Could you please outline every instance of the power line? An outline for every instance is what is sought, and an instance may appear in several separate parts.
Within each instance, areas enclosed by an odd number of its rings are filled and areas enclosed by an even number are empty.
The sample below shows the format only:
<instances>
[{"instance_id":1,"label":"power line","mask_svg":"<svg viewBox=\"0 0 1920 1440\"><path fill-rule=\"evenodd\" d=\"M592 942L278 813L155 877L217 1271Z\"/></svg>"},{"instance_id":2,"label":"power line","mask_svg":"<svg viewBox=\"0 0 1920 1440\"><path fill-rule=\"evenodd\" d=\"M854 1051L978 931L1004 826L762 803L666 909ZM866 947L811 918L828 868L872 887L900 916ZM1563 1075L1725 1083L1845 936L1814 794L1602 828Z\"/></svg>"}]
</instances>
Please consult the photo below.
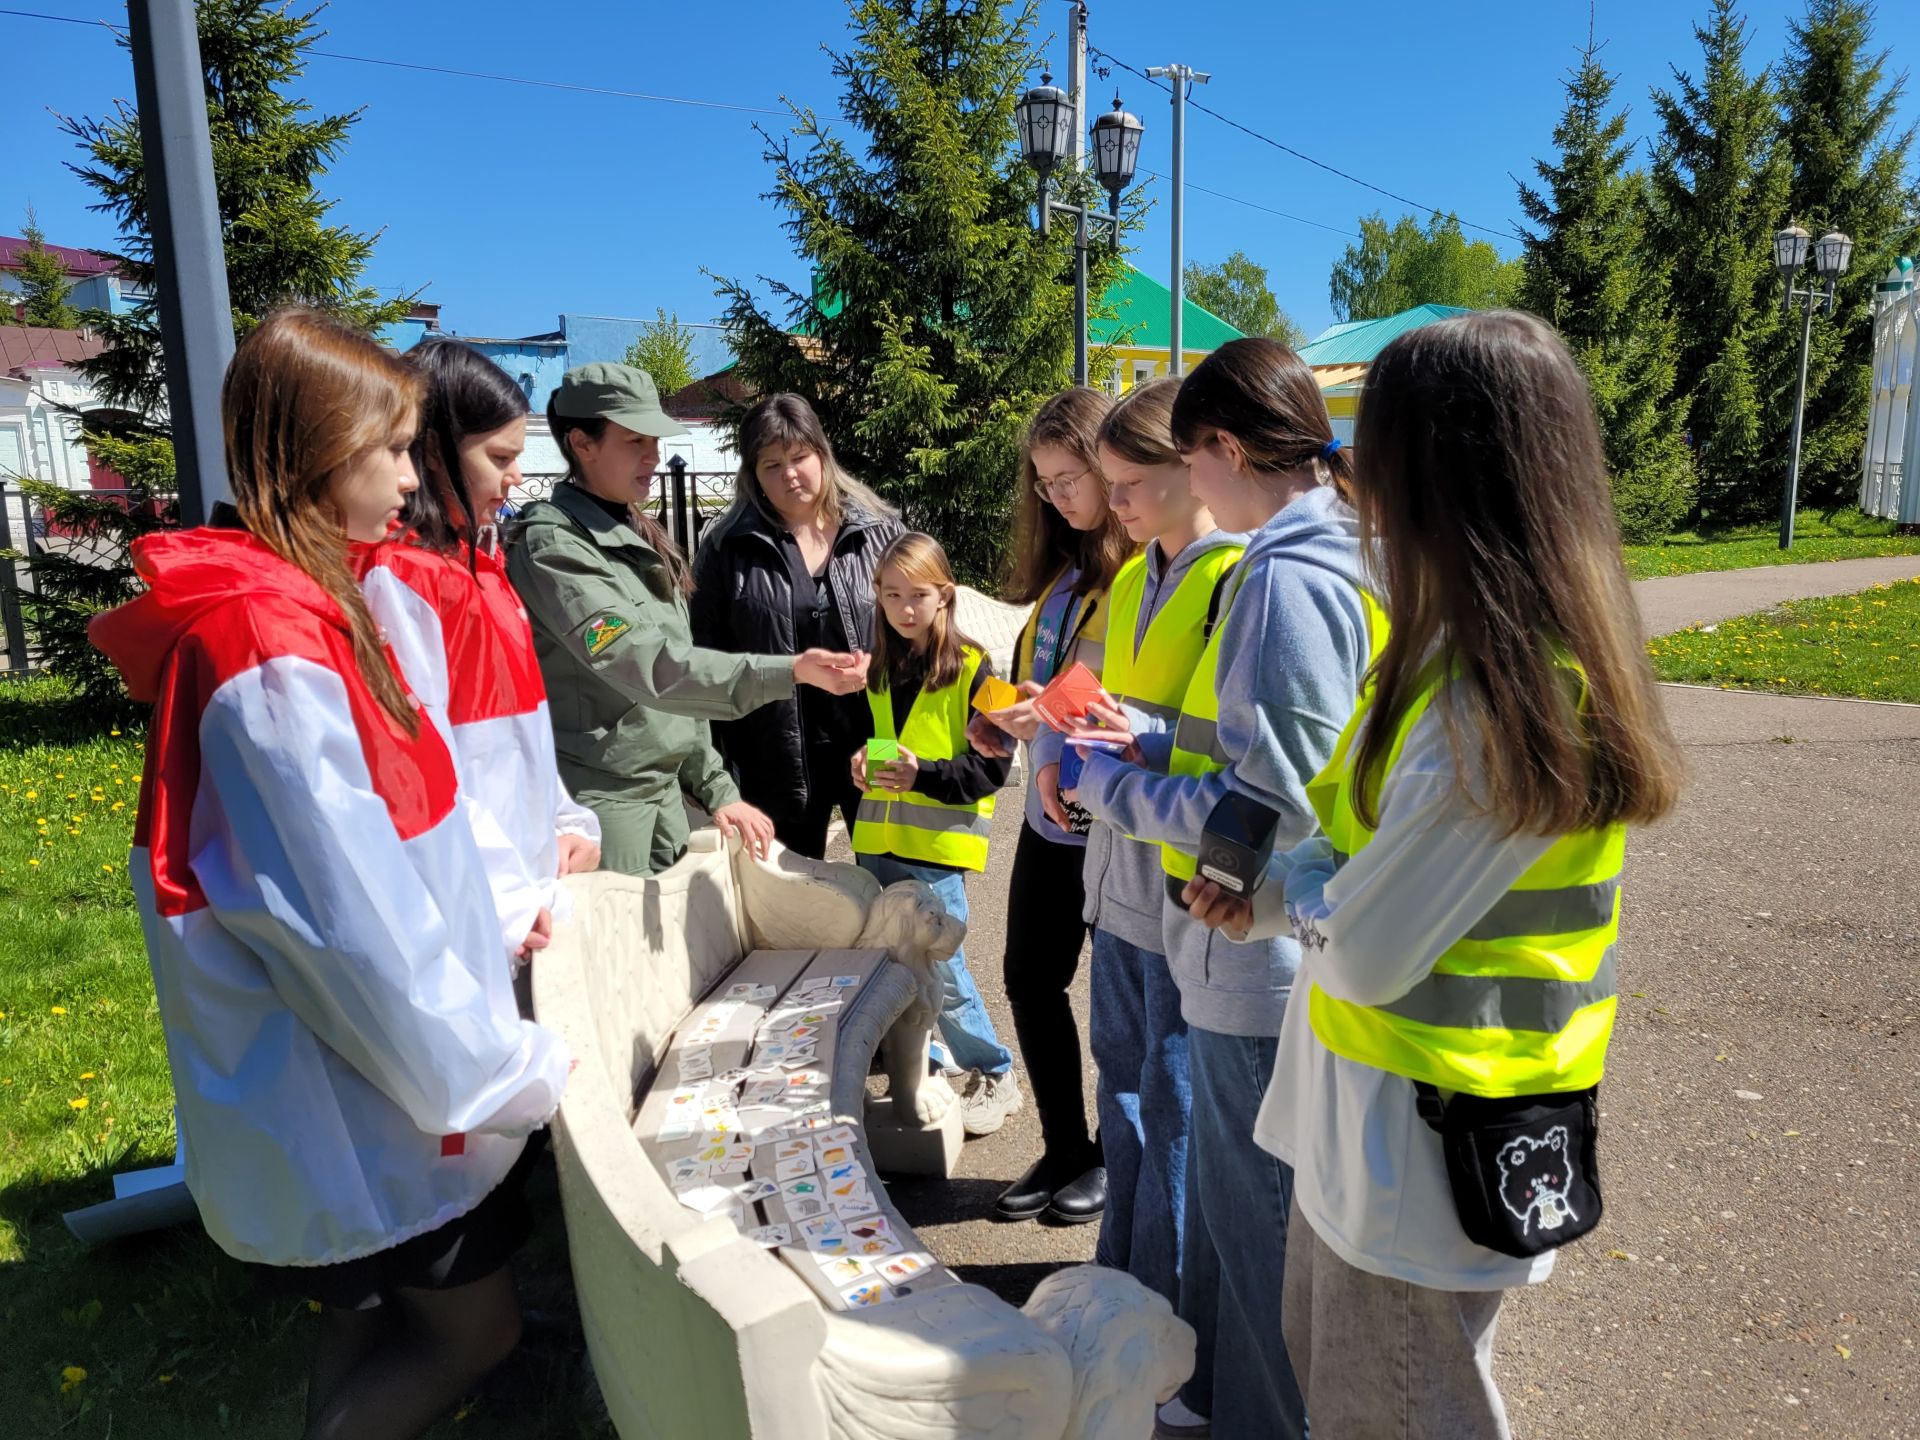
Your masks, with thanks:
<instances>
[{"instance_id":1,"label":"power line","mask_svg":"<svg viewBox=\"0 0 1920 1440\"><path fill-rule=\"evenodd\" d=\"M632 91L474 71L419 63L350 54L315 48L308 52L313 56L411 71L601 96L762 115L787 116L787 111L734 103ZM107 29L120 36L126 33L108 22L12 9L0 9L0 15L4 15Z\"/></svg>"},{"instance_id":2,"label":"power line","mask_svg":"<svg viewBox=\"0 0 1920 1440\"><path fill-rule=\"evenodd\" d=\"M1187 104L1252 138L1331 174L1427 214L1446 213L1440 207L1427 205L1363 179L1251 128L1189 97ZM1171 90L1139 69L1108 53L1088 45L1088 55L1125 70L1165 93L1172 94ZM1512 230L1500 230L1462 219L1461 225L1506 239L1514 238Z\"/></svg>"},{"instance_id":3,"label":"power line","mask_svg":"<svg viewBox=\"0 0 1920 1440\"><path fill-rule=\"evenodd\" d=\"M1196 184L1189 179L1186 188L1297 223L1354 239L1364 238L1357 232L1302 217L1233 195ZM1168 180L1167 176L1155 171L1147 170L1140 173L1157 180Z\"/></svg>"}]
</instances>

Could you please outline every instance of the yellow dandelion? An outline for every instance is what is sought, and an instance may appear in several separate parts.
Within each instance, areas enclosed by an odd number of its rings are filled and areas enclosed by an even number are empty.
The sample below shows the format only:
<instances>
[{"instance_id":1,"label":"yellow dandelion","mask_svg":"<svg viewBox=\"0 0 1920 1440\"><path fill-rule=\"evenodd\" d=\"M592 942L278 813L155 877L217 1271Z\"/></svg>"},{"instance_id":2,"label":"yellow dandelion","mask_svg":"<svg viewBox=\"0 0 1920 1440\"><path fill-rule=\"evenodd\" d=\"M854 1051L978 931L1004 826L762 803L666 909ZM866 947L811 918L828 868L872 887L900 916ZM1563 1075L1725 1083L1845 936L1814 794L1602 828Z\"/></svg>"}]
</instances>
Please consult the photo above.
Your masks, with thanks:
<instances>
[{"instance_id":1,"label":"yellow dandelion","mask_svg":"<svg viewBox=\"0 0 1920 1440\"><path fill-rule=\"evenodd\" d=\"M51 1008L51 1013L58 1015L64 1015L68 1013L65 1007L56 1005Z\"/></svg>"},{"instance_id":2,"label":"yellow dandelion","mask_svg":"<svg viewBox=\"0 0 1920 1440\"><path fill-rule=\"evenodd\" d=\"M68 1104L70 1108L77 1111L84 1110L89 1107L90 1103L89 1097L82 1096L69 1100Z\"/></svg>"},{"instance_id":3,"label":"yellow dandelion","mask_svg":"<svg viewBox=\"0 0 1920 1440\"><path fill-rule=\"evenodd\" d=\"M30 867L38 867L40 863L39 858L30 858L28 862ZM60 1014L65 1012L56 1012Z\"/></svg>"},{"instance_id":4,"label":"yellow dandelion","mask_svg":"<svg viewBox=\"0 0 1920 1440\"><path fill-rule=\"evenodd\" d=\"M113 867L109 864L103 864L101 867L103 873L111 874Z\"/></svg>"},{"instance_id":5,"label":"yellow dandelion","mask_svg":"<svg viewBox=\"0 0 1920 1440\"><path fill-rule=\"evenodd\" d=\"M22 798L29 801L37 799L37 791L30 789L24 793Z\"/></svg>"},{"instance_id":6,"label":"yellow dandelion","mask_svg":"<svg viewBox=\"0 0 1920 1440\"><path fill-rule=\"evenodd\" d=\"M110 807L112 811L119 811L125 808L125 802L114 802L112 806Z\"/></svg>"},{"instance_id":7,"label":"yellow dandelion","mask_svg":"<svg viewBox=\"0 0 1920 1440\"><path fill-rule=\"evenodd\" d=\"M63 1368L61 1372L62 1378L62 1384L61 1388L63 1393L69 1392L88 1378L88 1373L83 1367L70 1365Z\"/></svg>"},{"instance_id":8,"label":"yellow dandelion","mask_svg":"<svg viewBox=\"0 0 1920 1440\"><path fill-rule=\"evenodd\" d=\"M78 1078L83 1081L96 1078L96 1072L88 1071L90 1072L82 1072Z\"/></svg>"},{"instance_id":9,"label":"yellow dandelion","mask_svg":"<svg viewBox=\"0 0 1920 1440\"><path fill-rule=\"evenodd\" d=\"M170 1373L168 1374L163 1374L157 1377L158 1383L163 1384L171 1384L175 1377Z\"/></svg>"}]
</instances>

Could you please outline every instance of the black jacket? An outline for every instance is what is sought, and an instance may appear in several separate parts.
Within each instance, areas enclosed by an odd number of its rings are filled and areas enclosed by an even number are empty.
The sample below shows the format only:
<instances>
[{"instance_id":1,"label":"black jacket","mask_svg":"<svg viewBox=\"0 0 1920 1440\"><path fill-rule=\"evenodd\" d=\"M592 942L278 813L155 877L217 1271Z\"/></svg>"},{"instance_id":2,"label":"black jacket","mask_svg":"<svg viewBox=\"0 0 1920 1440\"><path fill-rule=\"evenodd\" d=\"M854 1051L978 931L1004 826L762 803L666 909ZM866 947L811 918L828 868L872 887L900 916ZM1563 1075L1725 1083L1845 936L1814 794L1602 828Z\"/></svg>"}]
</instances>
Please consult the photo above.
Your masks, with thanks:
<instances>
[{"instance_id":1,"label":"black jacket","mask_svg":"<svg viewBox=\"0 0 1920 1440\"><path fill-rule=\"evenodd\" d=\"M757 506L738 503L703 536L694 563L695 590L691 603L692 635L696 645L732 653L796 654L793 585L779 534ZM775 816L794 814L805 805L812 785L826 782L837 793L851 787L847 763L872 728L863 691L829 702L849 741L831 776L809 777L799 696L770 704L741 719L713 725L714 739L737 780L744 799ZM875 611L874 570L879 556L905 529L898 519L848 504L834 543L825 582L849 648L872 649ZM809 704L828 699L817 691L808 695Z\"/></svg>"}]
</instances>

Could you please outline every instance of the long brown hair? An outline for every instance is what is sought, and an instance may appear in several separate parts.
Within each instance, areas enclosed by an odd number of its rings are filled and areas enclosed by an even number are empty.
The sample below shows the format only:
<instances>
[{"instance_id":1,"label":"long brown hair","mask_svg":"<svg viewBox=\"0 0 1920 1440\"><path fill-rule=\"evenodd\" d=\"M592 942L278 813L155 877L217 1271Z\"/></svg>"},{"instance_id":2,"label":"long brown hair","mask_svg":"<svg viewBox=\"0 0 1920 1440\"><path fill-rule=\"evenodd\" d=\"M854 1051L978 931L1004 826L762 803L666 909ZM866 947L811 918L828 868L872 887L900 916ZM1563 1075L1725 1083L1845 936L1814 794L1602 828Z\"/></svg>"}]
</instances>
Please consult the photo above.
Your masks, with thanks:
<instances>
[{"instance_id":1,"label":"long brown hair","mask_svg":"<svg viewBox=\"0 0 1920 1440\"><path fill-rule=\"evenodd\" d=\"M1105 489L1097 454L1099 428L1112 402L1105 392L1078 386L1056 394L1043 403L1028 426L1022 449L1014 528L1002 598L1012 604L1030 604L1046 595L1063 571L1074 566L1080 571L1073 593L1083 596L1105 591L1133 550L1132 543L1117 518L1109 512L1102 525L1091 531L1075 531L1035 489L1039 477L1031 456L1036 445L1056 445L1070 452Z\"/></svg>"},{"instance_id":2,"label":"long brown hair","mask_svg":"<svg viewBox=\"0 0 1920 1440\"><path fill-rule=\"evenodd\" d=\"M1136 465L1151 466L1184 464L1182 454L1172 437L1172 417L1175 400L1184 382L1178 377L1164 376L1137 383L1108 411L1097 433L1097 444Z\"/></svg>"},{"instance_id":3,"label":"long brown hair","mask_svg":"<svg viewBox=\"0 0 1920 1440\"><path fill-rule=\"evenodd\" d=\"M1309 367L1290 348L1274 340L1256 337L1233 340L1208 355L1185 379L1174 402L1171 433L1183 453L1215 443L1221 431L1233 437L1257 475L1294 472L1312 467L1321 483L1331 483L1343 498L1349 497L1354 457L1347 447L1333 447L1334 436L1325 401Z\"/></svg>"},{"instance_id":4,"label":"long brown hair","mask_svg":"<svg viewBox=\"0 0 1920 1440\"><path fill-rule=\"evenodd\" d=\"M641 504L628 504L629 515L638 533L663 561L671 587L682 597L691 595L694 587L691 569L686 557L658 519ZM585 418L563 415L557 410L558 390L549 397L547 413L551 436L561 453L567 469L565 481L586 489L584 472L573 452L570 436L581 431L594 441L601 439L609 422L606 417Z\"/></svg>"},{"instance_id":5,"label":"long brown hair","mask_svg":"<svg viewBox=\"0 0 1920 1440\"><path fill-rule=\"evenodd\" d=\"M773 446L796 446L812 453L820 459L822 474L821 518L831 528L840 525L848 501L858 505L877 518L897 517L897 512L868 487L841 468L823 426L811 405L800 395L784 392L763 397L742 418L738 447L741 460L735 483L735 505L755 507L777 529L786 525L765 496L756 474L760 453Z\"/></svg>"},{"instance_id":6,"label":"long brown hair","mask_svg":"<svg viewBox=\"0 0 1920 1440\"><path fill-rule=\"evenodd\" d=\"M332 477L370 449L388 447L397 433L411 437L418 422L424 387L420 374L365 335L314 310L290 307L268 316L239 344L221 389L226 461L237 512L248 531L282 559L308 574L339 606L347 619L359 672L382 707L410 736L418 733L419 719L382 647L377 627L349 568L345 525L328 492Z\"/></svg>"},{"instance_id":7,"label":"long brown hair","mask_svg":"<svg viewBox=\"0 0 1920 1440\"><path fill-rule=\"evenodd\" d=\"M1513 833L1566 834L1623 821L1652 822L1676 803L1682 762L1655 690L1623 561L1601 437L1585 381L1564 344L1547 325L1530 315L1500 310L1455 317L1407 333L1390 343L1370 365L1356 430L1356 505L1384 584L1392 632L1373 672L1377 698L1355 756L1360 818L1375 824L1377 780L1399 722L1437 666L1452 679L1437 699L1456 761L1477 757L1486 777L1486 806ZM1572 657L1584 674L1584 700L1577 696L1555 653Z\"/></svg>"},{"instance_id":8,"label":"long brown hair","mask_svg":"<svg viewBox=\"0 0 1920 1440\"><path fill-rule=\"evenodd\" d=\"M957 682L963 670L965 648L982 648L958 629L956 609L957 582L945 552L936 540L921 532L908 531L897 538L881 553L873 569L876 606L874 643L867 686L874 694L885 693L895 684L920 676L923 690L940 690ZM910 583L933 586L943 591L947 603L936 616L925 652L917 655L912 646L894 632L880 600L884 574L889 567L897 568Z\"/></svg>"}]
</instances>

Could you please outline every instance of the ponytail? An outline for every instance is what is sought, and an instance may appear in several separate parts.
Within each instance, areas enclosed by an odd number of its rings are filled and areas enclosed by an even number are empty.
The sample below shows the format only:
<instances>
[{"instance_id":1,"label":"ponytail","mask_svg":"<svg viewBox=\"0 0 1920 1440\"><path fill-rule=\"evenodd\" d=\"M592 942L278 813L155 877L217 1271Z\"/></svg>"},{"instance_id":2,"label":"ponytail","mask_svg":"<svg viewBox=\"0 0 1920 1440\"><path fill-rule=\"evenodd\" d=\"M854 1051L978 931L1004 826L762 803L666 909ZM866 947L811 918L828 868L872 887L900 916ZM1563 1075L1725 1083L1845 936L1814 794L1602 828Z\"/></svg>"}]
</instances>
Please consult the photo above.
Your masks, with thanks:
<instances>
[{"instance_id":1,"label":"ponytail","mask_svg":"<svg viewBox=\"0 0 1920 1440\"><path fill-rule=\"evenodd\" d=\"M1350 500L1354 469L1351 451L1335 439L1324 399L1310 369L1291 348L1266 338L1244 338L1229 342L1207 356L1185 379L1173 404L1172 431L1176 445L1184 452L1200 449L1222 432L1232 435L1256 472L1281 473L1312 469L1323 484L1331 483L1343 500Z\"/></svg>"}]
</instances>

